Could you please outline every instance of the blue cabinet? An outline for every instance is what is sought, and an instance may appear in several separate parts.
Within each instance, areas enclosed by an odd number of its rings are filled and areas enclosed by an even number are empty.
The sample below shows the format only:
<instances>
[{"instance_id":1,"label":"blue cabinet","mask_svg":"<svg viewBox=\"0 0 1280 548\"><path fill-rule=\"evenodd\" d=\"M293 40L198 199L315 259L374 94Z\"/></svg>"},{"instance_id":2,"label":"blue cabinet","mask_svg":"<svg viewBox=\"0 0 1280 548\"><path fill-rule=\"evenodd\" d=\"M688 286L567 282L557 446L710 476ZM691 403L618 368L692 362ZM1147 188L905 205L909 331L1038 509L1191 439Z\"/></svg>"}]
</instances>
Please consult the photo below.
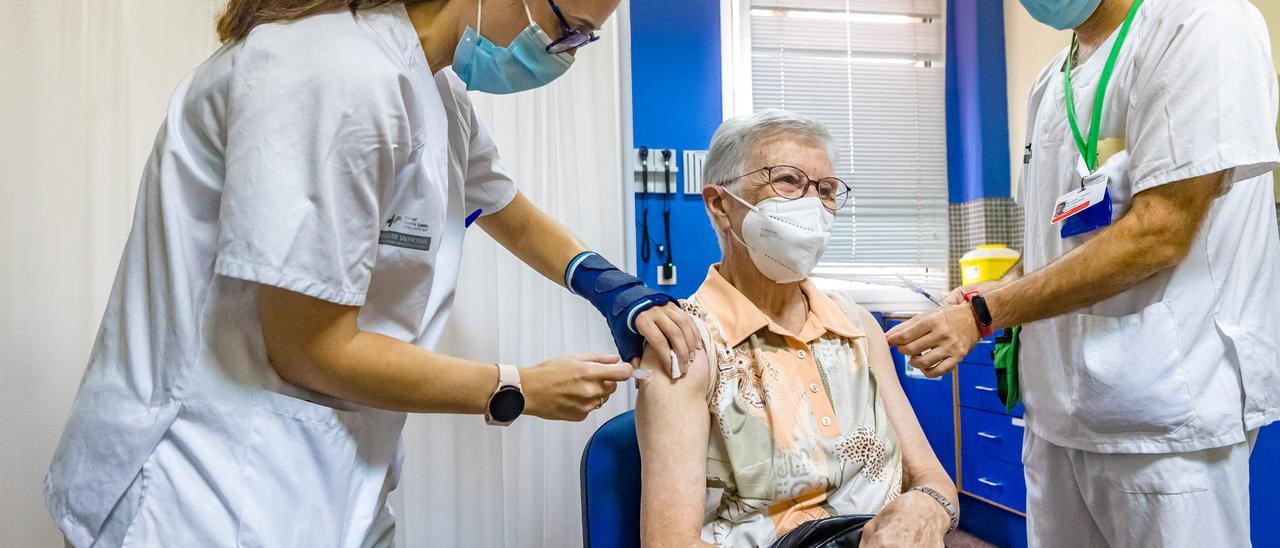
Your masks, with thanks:
<instances>
[{"instance_id":1,"label":"blue cabinet","mask_svg":"<svg viewBox=\"0 0 1280 548\"><path fill-rule=\"evenodd\" d=\"M969 494L1020 512L1025 512L1026 489L1022 465L1003 462L966 449L962 449L963 490Z\"/></svg>"},{"instance_id":2,"label":"blue cabinet","mask_svg":"<svg viewBox=\"0 0 1280 548\"><path fill-rule=\"evenodd\" d=\"M1003 415L1007 413L1005 406L1001 401L998 394L996 374L994 366L986 363L969 361L968 357L962 364L958 373L960 405L966 407L983 410ZM1013 408L1012 416L1021 417L1023 413L1023 409L1020 403Z\"/></svg>"},{"instance_id":3,"label":"blue cabinet","mask_svg":"<svg viewBox=\"0 0 1280 548\"><path fill-rule=\"evenodd\" d=\"M956 450L960 455L959 482L961 513L961 527L982 539L1002 547L1023 548L1027 546L1025 511L1026 503L1026 488L1021 457L1024 429L1022 405L1018 403L1010 414L999 399L994 361L994 339L988 338L980 341L956 369L954 383L957 396L954 410L958 435Z\"/></svg>"},{"instance_id":4,"label":"blue cabinet","mask_svg":"<svg viewBox=\"0 0 1280 548\"><path fill-rule=\"evenodd\" d=\"M993 355L994 343L992 339L982 339L957 368L955 384L958 397L956 412L959 436L957 451L960 455L959 490L977 502L993 505L993 510L987 513L989 523L977 525L978 529L970 532L984 538L996 538L995 529L1016 530L1019 526L1004 523L1000 520L1023 521L1026 503L1026 491L1021 455L1024 430L1021 403L1009 413L999 397ZM987 532L989 526L996 528Z\"/></svg>"},{"instance_id":5,"label":"blue cabinet","mask_svg":"<svg viewBox=\"0 0 1280 548\"><path fill-rule=\"evenodd\" d=\"M1021 466L1021 454L1024 426L1021 418L974 409L962 408L960 412L961 422L961 444L965 451L970 452L1016 466Z\"/></svg>"},{"instance_id":6,"label":"blue cabinet","mask_svg":"<svg viewBox=\"0 0 1280 548\"><path fill-rule=\"evenodd\" d=\"M994 365L994 352L995 346L993 338L985 338L978 341L969 355L965 357L964 361L971 364L977 364Z\"/></svg>"}]
</instances>

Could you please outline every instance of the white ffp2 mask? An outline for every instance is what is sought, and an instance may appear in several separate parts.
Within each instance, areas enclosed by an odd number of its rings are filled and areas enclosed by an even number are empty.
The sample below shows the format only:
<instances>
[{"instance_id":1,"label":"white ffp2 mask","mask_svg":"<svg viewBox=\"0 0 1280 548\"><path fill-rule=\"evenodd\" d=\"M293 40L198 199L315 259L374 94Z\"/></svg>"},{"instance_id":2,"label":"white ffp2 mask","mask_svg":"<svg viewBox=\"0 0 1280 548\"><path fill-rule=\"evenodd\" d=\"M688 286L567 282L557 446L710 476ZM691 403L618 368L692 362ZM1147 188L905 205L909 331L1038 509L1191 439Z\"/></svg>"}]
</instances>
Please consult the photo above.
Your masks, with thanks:
<instances>
[{"instance_id":1,"label":"white ffp2 mask","mask_svg":"<svg viewBox=\"0 0 1280 548\"><path fill-rule=\"evenodd\" d=\"M779 197L770 198L753 205L731 192L727 193L750 209L742 221L740 242L746 247L753 262L763 275L779 283L790 283L800 281L810 274L820 259L830 239L835 215L823 205L821 199L815 196L790 199Z\"/></svg>"}]
</instances>

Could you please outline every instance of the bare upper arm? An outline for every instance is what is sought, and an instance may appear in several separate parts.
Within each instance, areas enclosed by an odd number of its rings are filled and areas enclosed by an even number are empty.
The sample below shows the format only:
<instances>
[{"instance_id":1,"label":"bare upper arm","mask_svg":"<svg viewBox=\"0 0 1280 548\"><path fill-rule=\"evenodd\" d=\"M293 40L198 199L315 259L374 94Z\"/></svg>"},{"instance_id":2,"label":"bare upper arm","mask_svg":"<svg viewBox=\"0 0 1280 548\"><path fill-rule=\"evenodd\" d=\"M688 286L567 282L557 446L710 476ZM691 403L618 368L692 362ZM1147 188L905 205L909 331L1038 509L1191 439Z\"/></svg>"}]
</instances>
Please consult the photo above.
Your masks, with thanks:
<instances>
[{"instance_id":1,"label":"bare upper arm","mask_svg":"<svg viewBox=\"0 0 1280 548\"><path fill-rule=\"evenodd\" d=\"M1150 188L1134 195L1132 206L1122 219L1133 223L1133 228L1142 236L1167 246L1172 246L1171 252L1176 252L1175 262L1181 259L1190 247L1201 224L1215 199L1220 195L1226 171L1211 174Z\"/></svg>"},{"instance_id":2,"label":"bare upper arm","mask_svg":"<svg viewBox=\"0 0 1280 548\"><path fill-rule=\"evenodd\" d=\"M706 493L706 455L709 437L710 419L706 401L707 390L710 382L710 371L706 351L697 351L687 373L677 380L670 379L662 362L668 357L659 355L650 347L646 347L640 366L650 372L650 378L640 383L636 411L637 434L642 463L641 533L643 546L650 547L685 546L698 544L703 515L703 505Z\"/></svg>"},{"instance_id":3,"label":"bare upper arm","mask_svg":"<svg viewBox=\"0 0 1280 548\"><path fill-rule=\"evenodd\" d=\"M476 223L488 234L505 247L510 242L518 241L524 230L531 221L532 216L537 212L537 208L522 193L518 192L507 206L502 209L477 219Z\"/></svg>"},{"instance_id":4,"label":"bare upper arm","mask_svg":"<svg viewBox=\"0 0 1280 548\"><path fill-rule=\"evenodd\" d=\"M270 363L280 377L294 384L316 389L315 376L323 365L324 357L337 355L339 349L359 333L357 322L359 307L340 305L292 291L268 285L259 284L259 319Z\"/></svg>"}]
</instances>

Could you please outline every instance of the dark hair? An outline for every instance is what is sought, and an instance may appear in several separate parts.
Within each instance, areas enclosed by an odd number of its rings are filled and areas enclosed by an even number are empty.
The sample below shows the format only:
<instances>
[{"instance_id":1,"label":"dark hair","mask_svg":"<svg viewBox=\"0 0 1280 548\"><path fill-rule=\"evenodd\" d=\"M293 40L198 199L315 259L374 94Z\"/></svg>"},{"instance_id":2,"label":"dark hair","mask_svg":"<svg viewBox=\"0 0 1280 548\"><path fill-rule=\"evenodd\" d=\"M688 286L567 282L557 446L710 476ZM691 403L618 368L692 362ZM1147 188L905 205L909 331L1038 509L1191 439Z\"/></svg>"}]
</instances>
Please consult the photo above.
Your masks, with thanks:
<instances>
[{"instance_id":1,"label":"dark hair","mask_svg":"<svg viewBox=\"0 0 1280 548\"><path fill-rule=\"evenodd\" d=\"M227 7L217 23L217 34L223 43L238 41L248 35L251 30L260 24L294 20L317 14L330 12L345 8L353 13L358 10L396 3L414 4L424 0L229 0Z\"/></svg>"}]
</instances>

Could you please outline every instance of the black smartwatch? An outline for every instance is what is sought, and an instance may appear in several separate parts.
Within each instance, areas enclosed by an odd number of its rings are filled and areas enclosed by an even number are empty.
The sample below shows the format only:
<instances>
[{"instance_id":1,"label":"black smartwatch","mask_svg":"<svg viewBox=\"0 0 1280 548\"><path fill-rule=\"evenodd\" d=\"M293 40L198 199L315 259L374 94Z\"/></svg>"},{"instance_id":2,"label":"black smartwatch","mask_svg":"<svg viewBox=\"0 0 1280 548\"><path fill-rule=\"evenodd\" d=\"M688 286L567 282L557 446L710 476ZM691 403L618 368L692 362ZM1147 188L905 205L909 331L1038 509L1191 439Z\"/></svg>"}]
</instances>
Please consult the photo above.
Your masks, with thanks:
<instances>
[{"instance_id":1,"label":"black smartwatch","mask_svg":"<svg viewBox=\"0 0 1280 548\"><path fill-rule=\"evenodd\" d=\"M978 291L972 291L964 294L964 298L971 306L981 337L985 338L990 336L994 333L993 324L993 319L984 297Z\"/></svg>"},{"instance_id":2,"label":"black smartwatch","mask_svg":"<svg viewBox=\"0 0 1280 548\"><path fill-rule=\"evenodd\" d=\"M486 412L486 424L494 426L507 426L516 420L524 410L525 402L520 383L519 372L517 368L513 366L499 364L499 381L497 389L490 397Z\"/></svg>"}]
</instances>

